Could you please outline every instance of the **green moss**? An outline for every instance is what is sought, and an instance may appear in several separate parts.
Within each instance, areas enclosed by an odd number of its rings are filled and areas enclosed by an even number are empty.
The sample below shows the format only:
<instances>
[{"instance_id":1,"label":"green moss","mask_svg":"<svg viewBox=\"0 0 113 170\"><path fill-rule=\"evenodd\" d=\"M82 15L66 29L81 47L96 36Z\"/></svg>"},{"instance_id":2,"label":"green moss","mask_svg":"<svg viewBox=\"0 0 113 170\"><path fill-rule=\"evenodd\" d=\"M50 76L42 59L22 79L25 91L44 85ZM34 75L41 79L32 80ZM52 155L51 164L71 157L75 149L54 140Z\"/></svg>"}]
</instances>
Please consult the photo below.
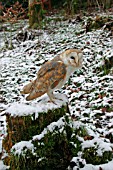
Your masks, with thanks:
<instances>
[{"instance_id":1,"label":"green moss","mask_svg":"<svg viewBox=\"0 0 113 170\"><path fill-rule=\"evenodd\" d=\"M82 137L88 136L88 134L87 129L83 126L78 127L80 128L75 129L74 133L79 136Z\"/></svg>"},{"instance_id":2,"label":"green moss","mask_svg":"<svg viewBox=\"0 0 113 170\"><path fill-rule=\"evenodd\" d=\"M8 170L36 170L36 165L38 161L38 158L32 154L33 153L29 150L26 150L28 151L24 154L26 155L19 155L11 154L10 157L10 169Z\"/></svg>"},{"instance_id":3,"label":"green moss","mask_svg":"<svg viewBox=\"0 0 113 170\"><path fill-rule=\"evenodd\" d=\"M57 170L61 169L62 170L66 169L72 157L72 156L69 143L64 132L60 133L61 132L53 132L55 133L48 132L45 136L44 138L39 141L38 140L34 141L33 142L33 143L35 147L35 151L36 155L34 155L28 150L26 154L24 156L22 155L17 156L17 155L12 154L10 164L10 169L13 170L26 170L24 169L31 170L35 170L39 169L44 170L52 170L53 168Z\"/></svg>"}]
</instances>

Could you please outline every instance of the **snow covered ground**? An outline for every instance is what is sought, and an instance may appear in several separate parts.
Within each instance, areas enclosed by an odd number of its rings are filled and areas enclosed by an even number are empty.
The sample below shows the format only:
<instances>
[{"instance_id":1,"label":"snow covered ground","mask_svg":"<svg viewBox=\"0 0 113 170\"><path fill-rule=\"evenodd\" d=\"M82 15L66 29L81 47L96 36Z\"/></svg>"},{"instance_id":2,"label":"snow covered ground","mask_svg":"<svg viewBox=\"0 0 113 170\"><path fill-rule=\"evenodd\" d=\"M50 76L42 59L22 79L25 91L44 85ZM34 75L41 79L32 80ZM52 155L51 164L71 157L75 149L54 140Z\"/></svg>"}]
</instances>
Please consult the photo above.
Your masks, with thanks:
<instances>
[{"instance_id":1,"label":"snow covered ground","mask_svg":"<svg viewBox=\"0 0 113 170\"><path fill-rule=\"evenodd\" d=\"M1 45L0 60L0 125L0 152L2 152L2 147L1 142L3 137L6 130L6 125L5 118L4 114L6 110L13 112L16 104L16 106L20 104L25 112L29 112L34 103L36 103L38 99L36 101L26 102L24 97L20 93L22 86L28 82L36 76L36 73L39 69L41 64L55 56L66 49L73 48L82 48L84 53L84 60L82 69L75 72L71 77L67 84L61 89L61 93L67 95L69 102L69 106L72 118L73 124L75 128L81 124L86 128L89 135L93 137L92 140L86 140L81 137L82 145L83 150L88 147L96 147L98 155L102 155L103 151L112 151L113 149L113 82L113 70L108 72L104 62L113 59L113 38L108 30L105 30L102 28L95 31L85 33L83 24L75 22L63 21L55 21L51 19L50 23L46 29L35 31L30 31L35 38L32 40L27 40L23 42L18 42L16 38L17 31L13 32L12 41L13 49L3 49L4 45L4 40L0 41ZM83 160L85 166L79 170L112 170L113 164L113 160L109 161L105 164L95 166L95 165L88 164ZM0 170L4 170L6 168L0 160ZM6 34L9 45L11 41L10 35L8 32ZM78 157L72 159L77 165L77 158L82 160L78 154ZM80 166L74 166L73 170L75 170ZM27 26L22 29L27 30ZM82 30L83 33L78 33ZM22 24L25 25L26 21Z\"/></svg>"}]
</instances>

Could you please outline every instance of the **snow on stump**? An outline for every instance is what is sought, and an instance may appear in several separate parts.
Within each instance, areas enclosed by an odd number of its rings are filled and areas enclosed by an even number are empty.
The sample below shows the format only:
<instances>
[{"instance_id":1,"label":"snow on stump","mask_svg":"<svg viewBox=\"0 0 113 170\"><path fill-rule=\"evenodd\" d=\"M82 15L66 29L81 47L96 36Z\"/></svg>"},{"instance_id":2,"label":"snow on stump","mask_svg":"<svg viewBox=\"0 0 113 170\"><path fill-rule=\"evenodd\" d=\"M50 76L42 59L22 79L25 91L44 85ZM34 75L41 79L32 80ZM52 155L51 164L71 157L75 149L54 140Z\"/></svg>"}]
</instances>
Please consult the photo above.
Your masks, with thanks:
<instances>
[{"instance_id":1,"label":"snow on stump","mask_svg":"<svg viewBox=\"0 0 113 170\"><path fill-rule=\"evenodd\" d=\"M69 111L67 101L67 99L63 94L59 97L61 98L62 96L62 100L56 100L56 104L51 103L47 101L47 98L43 98L43 100L38 103L34 102L30 103L29 105L24 103L14 103L6 110L7 112L6 116L7 126L7 134L3 141L3 148L7 151L8 155L5 160L5 164L8 164L11 168L11 170L16 170L17 165L18 165L18 169L24 170L29 168L34 167L33 169L41 168L44 165L40 164L41 160L44 159L48 156L51 157L50 161L53 165L53 159L52 161L51 153L55 146L56 153L57 151L57 144L61 141L60 145L58 146L60 151L62 150L62 154L66 152L66 156L65 160L67 161L69 153L69 149L65 149L68 147L68 143L67 138L65 134L64 129L66 122L65 118L67 112L69 115ZM29 158L30 160L30 165L28 162ZM40 142L43 138L43 142L40 143ZM65 156L63 154L61 158ZM56 132L54 135L53 131ZM60 133L59 131L60 128Z\"/></svg>"}]
</instances>

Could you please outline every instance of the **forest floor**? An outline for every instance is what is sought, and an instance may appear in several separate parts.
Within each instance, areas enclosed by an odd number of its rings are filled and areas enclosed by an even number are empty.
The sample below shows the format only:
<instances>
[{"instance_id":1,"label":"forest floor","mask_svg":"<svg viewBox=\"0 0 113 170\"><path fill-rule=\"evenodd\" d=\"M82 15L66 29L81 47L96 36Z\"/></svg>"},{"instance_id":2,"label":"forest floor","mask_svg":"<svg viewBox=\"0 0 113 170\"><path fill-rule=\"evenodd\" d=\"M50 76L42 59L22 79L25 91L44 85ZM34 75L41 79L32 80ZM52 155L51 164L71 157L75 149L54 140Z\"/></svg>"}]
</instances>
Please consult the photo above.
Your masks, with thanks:
<instances>
[{"instance_id":1,"label":"forest floor","mask_svg":"<svg viewBox=\"0 0 113 170\"><path fill-rule=\"evenodd\" d=\"M73 124L75 128L84 127L88 134L79 137L82 142L81 146L83 151L87 148L94 148L98 156L102 156L105 151L113 152L113 68L111 63L113 63L113 36L111 30L105 28L104 26L98 29L86 32L85 24L89 16L83 16L81 21L77 21L76 17L72 19L65 19L57 14L56 16L47 17L47 21L42 29L34 30L28 29L28 20L20 21L13 25L8 23L2 25L1 29L6 31L0 31L0 102L0 153L2 153L2 140L6 131L5 111L16 103L26 103L25 97L20 94L21 87L35 77L38 70L43 63L51 59L65 50L71 48L83 49L84 56L83 67L72 75L67 83L60 91L68 97L69 103L69 107ZM112 170L113 164L113 159L95 166L86 160L84 160L84 167L80 168L77 162L77 158L82 158L82 153L78 153L77 157L72 159L76 164L73 169L79 168L81 170ZM7 168L0 163L2 170ZM29 102L30 105L39 99ZM113 19L113 15L109 13L109 17ZM108 16L108 14L103 13L102 16ZM95 16L93 13L93 19Z\"/></svg>"}]
</instances>

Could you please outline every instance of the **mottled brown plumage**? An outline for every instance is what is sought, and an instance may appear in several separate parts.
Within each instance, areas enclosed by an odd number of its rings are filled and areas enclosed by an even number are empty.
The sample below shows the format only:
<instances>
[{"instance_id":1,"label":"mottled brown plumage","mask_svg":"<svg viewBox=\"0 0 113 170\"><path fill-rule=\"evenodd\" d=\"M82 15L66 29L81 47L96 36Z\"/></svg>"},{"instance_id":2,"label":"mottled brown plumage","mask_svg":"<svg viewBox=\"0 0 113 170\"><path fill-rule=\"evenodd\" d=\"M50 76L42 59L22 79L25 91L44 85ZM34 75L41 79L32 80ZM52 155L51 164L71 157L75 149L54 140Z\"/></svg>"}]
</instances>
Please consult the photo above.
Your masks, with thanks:
<instances>
[{"instance_id":1,"label":"mottled brown plumage","mask_svg":"<svg viewBox=\"0 0 113 170\"><path fill-rule=\"evenodd\" d=\"M29 94L26 99L27 100L32 100L43 95L43 94L47 93L51 101L54 101L55 98L53 94L53 91L62 87L74 71L82 66L82 61L83 57L81 50L73 49L69 49L71 50L67 50L56 57L52 60L47 62L44 64L42 66L39 70L37 74L37 78L25 86L21 92L23 94Z\"/></svg>"}]
</instances>

